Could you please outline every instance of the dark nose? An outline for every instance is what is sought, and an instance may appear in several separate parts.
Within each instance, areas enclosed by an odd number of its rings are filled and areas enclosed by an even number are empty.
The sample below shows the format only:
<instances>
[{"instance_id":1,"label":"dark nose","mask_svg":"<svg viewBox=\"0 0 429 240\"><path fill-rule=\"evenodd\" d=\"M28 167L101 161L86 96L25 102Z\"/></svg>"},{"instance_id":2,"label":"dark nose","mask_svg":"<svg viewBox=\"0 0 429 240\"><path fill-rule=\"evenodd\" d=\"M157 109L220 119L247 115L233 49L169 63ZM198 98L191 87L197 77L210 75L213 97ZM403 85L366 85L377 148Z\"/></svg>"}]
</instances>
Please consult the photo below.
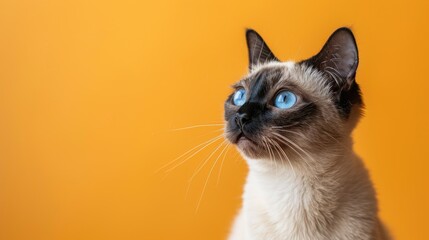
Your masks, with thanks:
<instances>
[{"instance_id":1,"label":"dark nose","mask_svg":"<svg viewBox=\"0 0 429 240\"><path fill-rule=\"evenodd\" d=\"M246 113L237 113L235 117L235 120L237 124L240 128L241 129L242 129L244 125L248 122L249 122L250 119L248 114Z\"/></svg>"}]
</instances>

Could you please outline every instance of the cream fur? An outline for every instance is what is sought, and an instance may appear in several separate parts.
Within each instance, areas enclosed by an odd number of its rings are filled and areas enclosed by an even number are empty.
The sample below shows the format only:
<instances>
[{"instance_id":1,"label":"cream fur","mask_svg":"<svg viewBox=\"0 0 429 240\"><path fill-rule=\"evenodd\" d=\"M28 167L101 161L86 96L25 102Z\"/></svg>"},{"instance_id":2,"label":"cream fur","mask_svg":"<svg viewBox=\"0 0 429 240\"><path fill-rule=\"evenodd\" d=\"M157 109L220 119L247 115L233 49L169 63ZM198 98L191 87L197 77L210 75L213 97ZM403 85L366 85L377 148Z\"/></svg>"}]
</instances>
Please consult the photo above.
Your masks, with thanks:
<instances>
[{"instance_id":1,"label":"cream fur","mask_svg":"<svg viewBox=\"0 0 429 240\"><path fill-rule=\"evenodd\" d=\"M305 240L326 239L383 239L374 237L378 234L378 224L376 202L374 191L361 161L353 152L350 151L335 161L339 164L327 175L327 179L316 180L311 171L294 171L287 165L259 159L246 159L249 166L249 172L244 189L243 200L243 206L237 218L231 235L229 239L233 240L246 239L270 239L274 240L287 239ZM317 159L321 161L328 161L325 159Z\"/></svg>"}]
</instances>

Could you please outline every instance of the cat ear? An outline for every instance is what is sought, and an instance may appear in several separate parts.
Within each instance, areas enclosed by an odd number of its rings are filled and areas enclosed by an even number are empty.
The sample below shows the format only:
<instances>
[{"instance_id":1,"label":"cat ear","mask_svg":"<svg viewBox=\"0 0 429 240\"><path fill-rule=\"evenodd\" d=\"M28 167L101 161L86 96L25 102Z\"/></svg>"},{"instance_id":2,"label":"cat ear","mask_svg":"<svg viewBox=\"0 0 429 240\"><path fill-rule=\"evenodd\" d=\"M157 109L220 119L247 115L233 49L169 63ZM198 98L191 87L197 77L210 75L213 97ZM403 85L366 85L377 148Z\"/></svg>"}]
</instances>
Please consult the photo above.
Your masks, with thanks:
<instances>
[{"instance_id":1,"label":"cat ear","mask_svg":"<svg viewBox=\"0 0 429 240\"><path fill-rule=\"evenodd\" d=\"M331 35L319 53L305 62L308 64L313 66L326 75L330 80L336 83L332 84L333 88L339 90L349 90L352 86L355 79L355 76L358 65L358 51L355 39L350 29L346 28L339 28Z\"/></svg>"},{"instance_id":2,"label":"cat ear","mask_svg":"<svg viewBox=\"0 0 429 240\"><path fill-rule=\"evenodd\" d=\"M252 65L253 66L271 61L279 61L274 55L260 35L255 31L251 29L247 29L246 32L246 39L248 48L249 62L249 69L252 69Z\"/></svg>"}]
</instances>

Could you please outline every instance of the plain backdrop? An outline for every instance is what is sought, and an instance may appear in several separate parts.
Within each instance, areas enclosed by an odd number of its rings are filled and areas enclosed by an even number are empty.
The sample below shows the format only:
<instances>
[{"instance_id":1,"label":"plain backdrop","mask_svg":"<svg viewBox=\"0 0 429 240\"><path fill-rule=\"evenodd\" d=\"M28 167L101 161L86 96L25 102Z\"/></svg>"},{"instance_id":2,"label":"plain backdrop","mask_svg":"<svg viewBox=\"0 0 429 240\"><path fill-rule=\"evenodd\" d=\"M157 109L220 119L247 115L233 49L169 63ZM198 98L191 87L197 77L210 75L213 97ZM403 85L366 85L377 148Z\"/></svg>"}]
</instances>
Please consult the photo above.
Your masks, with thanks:
<instances>
[{"instance_id":1,"label":"plain backdrop","mask_svg":"<svg viewBox=\"0 0 429 240\"><path fill-rule=\"evenodd\" d=\"M429 3L423 0L393 1L338 1L243 1L155 1L37 0L1 0L0 5L0 239L44 239L222 239L226 237L232 220L240 205L240 198L247 167L233 147L223 149L222 140L217 141L172 170L161 167L190 149L222 133L221 125L204 126L179 130L174 129L196 125L221 124L223 120L223 102L231 91L230 86L247 72L247 55L244 33L246 27L254 28L263 36L277 56L282 60L307 58L318 52L330 34L338 27L347 26L354 30L361 58L356 80L361 85L366 106L365 115L354 134L356 152L363 157L374 181L380 203L380 215L397 239L429 240L428 227L429 109L428 105Z\"/></svg>"}]
</instances>

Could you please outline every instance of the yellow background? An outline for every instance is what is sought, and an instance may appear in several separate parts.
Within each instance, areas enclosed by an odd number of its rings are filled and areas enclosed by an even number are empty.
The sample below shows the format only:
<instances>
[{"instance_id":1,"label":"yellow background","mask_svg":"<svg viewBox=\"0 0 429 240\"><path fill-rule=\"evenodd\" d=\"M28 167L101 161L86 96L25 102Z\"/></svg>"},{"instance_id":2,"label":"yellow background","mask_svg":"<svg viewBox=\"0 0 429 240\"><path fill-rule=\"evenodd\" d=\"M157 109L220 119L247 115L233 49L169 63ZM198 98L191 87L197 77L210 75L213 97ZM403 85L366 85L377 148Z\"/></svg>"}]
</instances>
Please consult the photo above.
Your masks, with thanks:
<instances>
[{"instance_id":1,"label":"yellow background","mask_svg":"<svg viewBox=\"0 0 429 240\"><path fill-rule=\"evenodd\" d=\"M204 183L216 158L216 153L187 187L189 180L199 166L221 141L217 142L168 174L156 170L192 147L221 133L218 126L175 131L171 129L194 125L222 122L223 102L230 90L229 86L245 74L247 67L247 53L244 37L245 26L255 28L263 36L277 56L284 60L306 58L316 53L333 30L341 26L350 26L354 30L360 50L360 64L356 78L362 87L366 104L366 115L355 132L356 150L365 160L378 191L382 218L398 239L429 239L428 221L429 111L427 94L429 90L428 65L429 54L428 1L423 1L258 1L137 1L39 0L35 1L1 0L0 5L0 239L221 239L226 236L233 217L239 207L241 190L247 168L234 149L228 151L219 181L219 160L204 191Z\"/></svg>"}]
</instances>

